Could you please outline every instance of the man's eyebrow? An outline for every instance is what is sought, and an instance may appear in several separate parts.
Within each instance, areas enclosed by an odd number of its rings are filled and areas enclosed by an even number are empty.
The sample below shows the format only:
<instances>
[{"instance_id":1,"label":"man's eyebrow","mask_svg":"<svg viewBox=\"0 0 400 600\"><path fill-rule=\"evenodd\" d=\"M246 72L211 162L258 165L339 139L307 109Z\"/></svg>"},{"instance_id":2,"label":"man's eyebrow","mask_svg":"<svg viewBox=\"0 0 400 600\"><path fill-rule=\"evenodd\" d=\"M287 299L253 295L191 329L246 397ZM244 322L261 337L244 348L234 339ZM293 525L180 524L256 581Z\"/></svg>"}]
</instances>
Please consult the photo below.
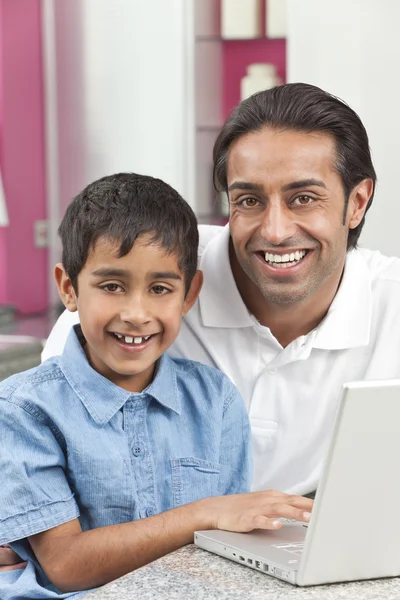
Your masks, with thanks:
<instances>
[{"instance_id":1,"label":"man's eyebrow","mask_svg":"<svg viewBox=\"0 0 400 600\"><path fill-rule=\"evenodd\" d=\"M129 275L129 271L122 269L115 268L111 268L103 267L105 268L101 268L94 270L91 274L96 277L110 278L117 277L128 277Z\"/></svg>"},{"instance_id":2,"label":"man's eyebrow","mask_svg":"<svg viewBox=\"0 0 400 600\"><path fill-rule=\"evenodd\" d=\"M255 191L262 192L264 188L260 185L248 182L244 182L238 181L233 183L228 187L228 191L231 191L236 189L239 190Z\"/></svg>"},{"instance_id":3,"label":"man's eyebrow","mask_svg":"<svg viewBox=\"0 0 400 600\"><path fill-rule=\"evenodd\" d=\"M282 187L281 190L285 192L286 191L294 190L305 187L315 186L322 187L326 189L326 186L323 181L311 178L310 179L306 179L292 182Z\"/></svg>"}]
</instances>

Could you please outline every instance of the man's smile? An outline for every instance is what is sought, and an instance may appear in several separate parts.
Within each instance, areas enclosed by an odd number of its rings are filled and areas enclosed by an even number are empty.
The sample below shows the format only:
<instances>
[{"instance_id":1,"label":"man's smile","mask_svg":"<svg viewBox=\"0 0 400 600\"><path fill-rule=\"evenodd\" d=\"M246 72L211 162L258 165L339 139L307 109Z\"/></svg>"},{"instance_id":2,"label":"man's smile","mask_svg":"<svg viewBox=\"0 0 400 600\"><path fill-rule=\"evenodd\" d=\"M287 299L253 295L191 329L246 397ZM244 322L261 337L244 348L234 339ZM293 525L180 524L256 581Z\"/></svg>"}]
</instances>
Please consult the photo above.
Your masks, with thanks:
<instances>
[{"instance_id":1,"label":"man's smile","mask_svg":"<svg viewBox=\"0 0 400 600\"><path fill-rule=\"evenodd\" d=\"M264 258L266 262L272 266L285 268L293 266L298 263L303 259L307 252L308 251L304 249L290 252L285 252L284 254L265 252Z\"/></svg>"}]
</instances>

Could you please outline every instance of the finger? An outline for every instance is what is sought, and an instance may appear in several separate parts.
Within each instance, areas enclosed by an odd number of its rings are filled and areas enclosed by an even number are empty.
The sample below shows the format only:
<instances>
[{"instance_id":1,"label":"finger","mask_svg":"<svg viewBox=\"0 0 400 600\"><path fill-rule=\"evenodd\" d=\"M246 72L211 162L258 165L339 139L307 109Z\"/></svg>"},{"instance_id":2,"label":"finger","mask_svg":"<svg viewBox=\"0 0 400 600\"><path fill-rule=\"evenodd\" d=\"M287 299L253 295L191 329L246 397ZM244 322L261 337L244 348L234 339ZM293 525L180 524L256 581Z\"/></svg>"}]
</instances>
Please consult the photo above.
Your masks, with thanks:
<instances>
[{"instance_id":1,"label":"finger","mask_svg":"<svg viewBox=\"0 0 400 600\"><path fill-rule=\"evenodd\" d=\"M26 562L21 562L19 563L6 566L1 566L0 568L0 572L10 571L15 570L22 569L26 567L28 563Z\"/></svg>"},{"instance_id":2,"label":"finger","mask_svg":"<svg viewBox=\"0 0 400 600\"><path fill-rule=\"evenodd\" d=\"M253 492L253 494L257 494L264 495L268 497L288 497L288 494L284 492L279 491L272 489L268 489L270 490L266 490L259 492Z\"/></svg>"},{"instance_id":3,"label":"finger","mask_svg":"<svg viewBox=\"0 0 400 600\"><path fill-rule=\"evenodd\" d=\"M0 565L3 566L7 566L19 563L21 562L21 559L11 548L7 547L0 547Z\"/></svg>"},{"instance_id":4,"label":"finger","mask_svg":"<svg viewBox=\"0 0 400 600\"><path fill-rule=\"evenodd\" d=\"M289 504L301 509L311 511L314 503L314 500L303 496L292 495L288 495L290 496L287 496L284 502L287 504Z\"/></svg>"},{"instance_id":5,"label":"finger","mask_svg":"<svg viewBox=\"0 0 400 600\"><path fill-rule=\"evenodd\" d=\"M253 518L253 529L276 530L282 527L282 522L278 519L270 518L263 515L258 515Z\"/></svg>"},{"instance_id":6,"label":"finger","mask_svg":"<svg viewBox=\"0 0 400 600\"><path fill-rule=\"evenodd\" d=\"M268 510L268 516L272 518L280 517L284 518L293 519L304 522L309 522L311 515L311 511L304 510L284 503L276 503L269 506L267 510Z\"/></svg>"}]
</instances>

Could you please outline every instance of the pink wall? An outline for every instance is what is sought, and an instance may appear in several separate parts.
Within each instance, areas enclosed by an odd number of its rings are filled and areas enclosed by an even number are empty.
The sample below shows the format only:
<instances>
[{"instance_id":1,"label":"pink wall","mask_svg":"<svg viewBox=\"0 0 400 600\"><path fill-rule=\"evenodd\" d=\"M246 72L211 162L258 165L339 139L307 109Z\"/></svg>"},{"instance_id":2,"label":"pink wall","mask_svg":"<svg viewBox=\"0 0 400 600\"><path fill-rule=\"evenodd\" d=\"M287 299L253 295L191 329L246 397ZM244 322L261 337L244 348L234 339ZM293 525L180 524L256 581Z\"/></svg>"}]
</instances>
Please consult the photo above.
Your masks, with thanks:
<instances>
[{"instance_id":1,"label":"pink wall","mask_svg":"<svg viewBox=\"0 0 400 600\"><path fill-rule=\"evenodd\" d=\"M222 115L225 120L229 113L240 101L240 80L246 73L247 65L254 63L273 63L277 68L277 73L283 83L286 81L286 39L270 39L265 36L265 2L261 2L261 12L260 17L261 21L264 25L263 30L263 37L247 40L223 40L223 98Z\"/></svg>"},{"instance_id":2,"label":"pink wall","mask_svg":"<svg viewBox=\"0 0 400 600\"><path fill-rule=\"evenodd\" d=\"M0 302L14 304L21 313L37 313L48 306L47 278L47 249L35 248L33 234L35 220L46 218L44 142L44 125L42 56L41 37L41 0L0 0L0 54L1 60L0 81L0 157L10 223L8 229L0 228Z\"/></svg>"},{"instance_id":3,"label":"pink wall","mask_svg":"<svg viewBox=\"0 0 400 600\"><path fill-rule=\"evenodd\" d=\"M6 280L7 276L6 261L6 242L7 230L0 227L0 304L4 304L6 301ZM2 146L1 142L3 106L2 105L2 78L3 69L2 58L2 52L1 35L0 37L0 165L2 165ZM0 33L2 28L2 3L0 0Z\"/></svg>"},{"instance_id":4,"label":"pink wall","mask_svg":"<svg viewBox=\"0 0 400 600\"><path fill-rule=\"evenodd\" d=\"M275 64L277 68L277 74L284 83L286 79L286 40L282 39L274 39L261 38L250 40L223 40L223 74L224 78L223 85L223 101L222 114L224 119L228 116L229 112L240 102L240 80L246 73L246 69L248 64L262 62Z\"/></svg>"}]
</instances>

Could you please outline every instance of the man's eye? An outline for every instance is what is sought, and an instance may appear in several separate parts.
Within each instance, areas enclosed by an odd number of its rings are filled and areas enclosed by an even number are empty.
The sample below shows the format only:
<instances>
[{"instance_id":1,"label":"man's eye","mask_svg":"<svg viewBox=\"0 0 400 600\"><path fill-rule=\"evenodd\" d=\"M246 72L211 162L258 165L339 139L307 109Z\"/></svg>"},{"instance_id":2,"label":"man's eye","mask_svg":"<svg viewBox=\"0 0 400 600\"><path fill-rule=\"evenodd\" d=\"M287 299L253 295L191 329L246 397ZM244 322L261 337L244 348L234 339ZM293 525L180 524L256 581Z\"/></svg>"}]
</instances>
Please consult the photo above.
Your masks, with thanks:
<instances>
[{"instance_id":1,"label":"man's eye","mask_svg":"<svg viewBox=\"0 0 400 600\"><path fill-rule=\"evenodd\" d=\"M152 287L152 292L157 295L163 295L169 292L170 290L167 288L163 286L159 285Z\"/></svg>"},{"instance_id":2,"label":"man's eye","mask_svg":"<svg viewBox=\"0 0 400 600\"><path fill-rule=\"evenodd\" d=\"M314 198L311 197L306 195L299 195L301 196L297 196L292 202L293 205L300 206L306 206L310 204L315 201Z\"/></svg>"},{"instance_id":3,"label":"man's eye","mask_svg":"<svg viewBox=\"0 0 400 600\"><path fill-rule=\"evenodd\" d=\"M122 289L120 285L113 283L109 283L111 284L106 284L103 286L102 287L103 290L113 293L117 292L122 291Z\"/></svg>"},{"instance_id":4,"label":"man's eye","mask_svg":"<svg viewBox=\"0 0 400 600\"><path fill-rule=\"evenodd\" d=\"M252 208L258 205L259 203L259 201L257 199L250 197L246 198L244 198L237 202L238 205L243 206L246 208Z\"/></svg>"}]
</instances>

